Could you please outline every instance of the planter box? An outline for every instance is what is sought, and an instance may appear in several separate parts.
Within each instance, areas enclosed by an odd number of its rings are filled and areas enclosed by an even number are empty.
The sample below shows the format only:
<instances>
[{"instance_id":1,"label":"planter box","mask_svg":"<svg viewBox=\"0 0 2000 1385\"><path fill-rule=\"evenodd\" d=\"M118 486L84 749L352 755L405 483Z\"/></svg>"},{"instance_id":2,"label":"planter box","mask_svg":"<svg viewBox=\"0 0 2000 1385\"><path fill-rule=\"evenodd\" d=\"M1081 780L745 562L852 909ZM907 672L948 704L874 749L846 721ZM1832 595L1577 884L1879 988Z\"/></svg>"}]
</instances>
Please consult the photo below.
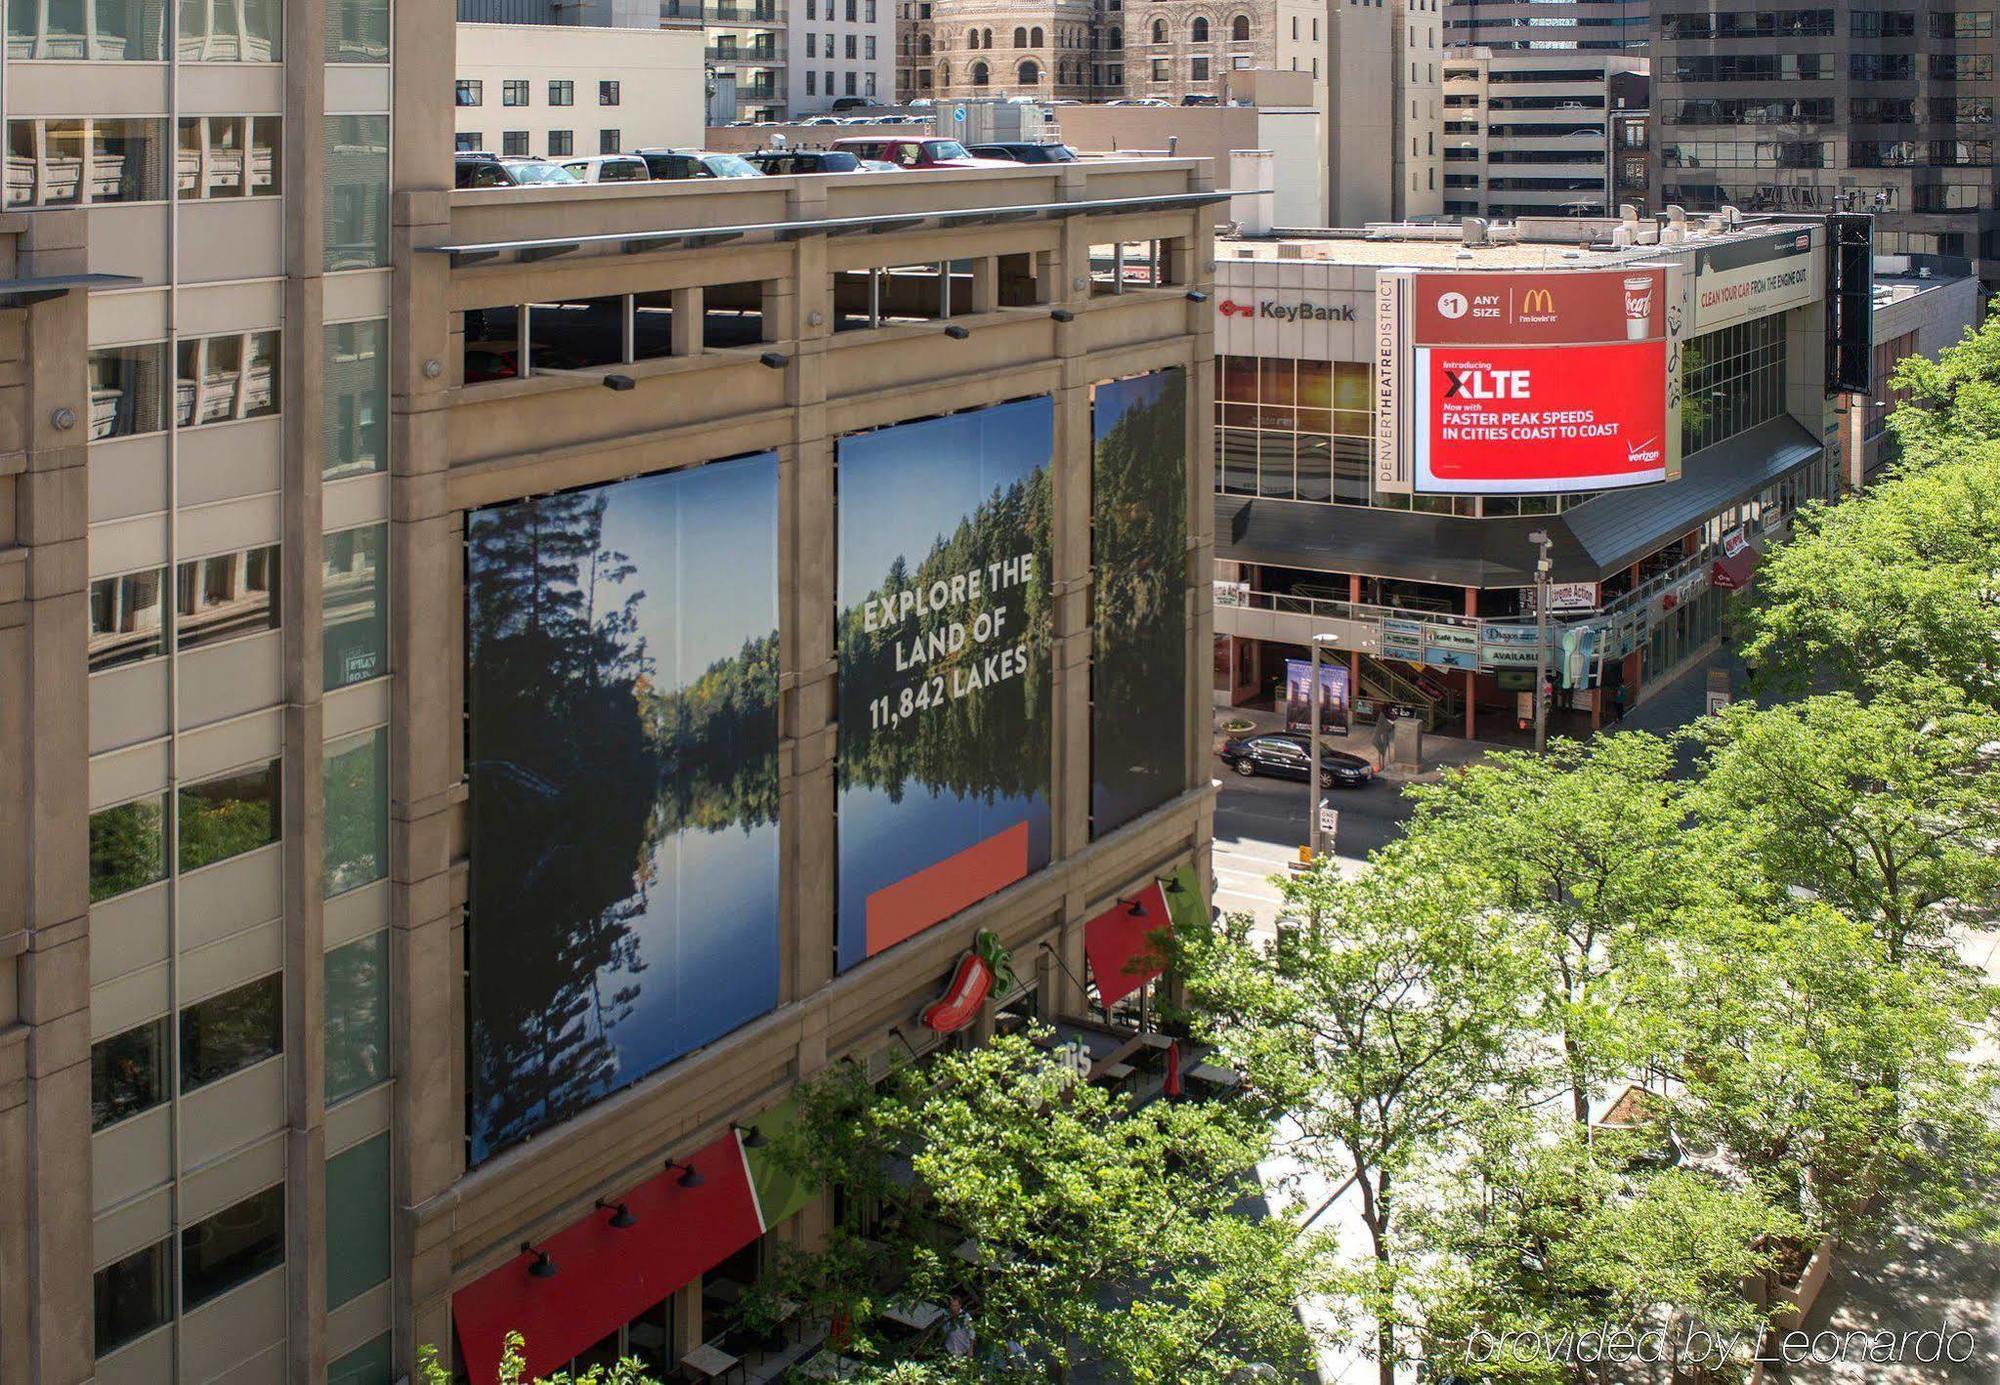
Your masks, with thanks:
<instances>
[{"instance_id":1,"label":"planter box","mask_svg":"<svg viewBox=\"0 0 2000 1385\"><path fill-rule=\"evenodd\" d=\"M1815 1248L1795 1283L1778 1283L1772 1291L1772 1306L1777 1309L1772 1320L1774 1330L1781 1333L1797 1329L1810 1311L1825 1283L1831 1268L1834 1252L1834 1240L1829 1236Z\"/></svg>"}]
</instances>

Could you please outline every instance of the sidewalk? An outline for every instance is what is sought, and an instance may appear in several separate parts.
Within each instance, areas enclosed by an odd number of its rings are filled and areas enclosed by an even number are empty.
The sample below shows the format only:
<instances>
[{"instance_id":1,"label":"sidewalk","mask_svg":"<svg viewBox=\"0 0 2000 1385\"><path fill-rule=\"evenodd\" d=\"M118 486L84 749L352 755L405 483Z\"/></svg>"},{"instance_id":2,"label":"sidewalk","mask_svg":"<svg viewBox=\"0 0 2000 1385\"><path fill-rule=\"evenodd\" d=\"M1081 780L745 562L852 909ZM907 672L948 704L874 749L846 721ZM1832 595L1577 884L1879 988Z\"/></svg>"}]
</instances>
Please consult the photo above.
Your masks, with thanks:
<instances>
[{"instance_id":1,"label":"sidewalk","mask_svg":"<svg viewBox=\"0 0 2000 1385\"><path fill-rule=\"evenodd\" d=\"M1505 745L1428 732L1423 738L1421 771L1414 774L1384 765L1392 727L1386 721L1372 726L1358 726L1344 734L1322 736L1322 745L1365 758L1376 770L1378 777L1387 782L1436 782L1446 768L1473 763ZM1282 716L1274 710L1246 706L1213 709L1214 749L1219 752L1224 740L1285 730ZM1235 720L1252 723L1252 731L1225 732L1224 725Z\"/></svg>"}]
</instances>

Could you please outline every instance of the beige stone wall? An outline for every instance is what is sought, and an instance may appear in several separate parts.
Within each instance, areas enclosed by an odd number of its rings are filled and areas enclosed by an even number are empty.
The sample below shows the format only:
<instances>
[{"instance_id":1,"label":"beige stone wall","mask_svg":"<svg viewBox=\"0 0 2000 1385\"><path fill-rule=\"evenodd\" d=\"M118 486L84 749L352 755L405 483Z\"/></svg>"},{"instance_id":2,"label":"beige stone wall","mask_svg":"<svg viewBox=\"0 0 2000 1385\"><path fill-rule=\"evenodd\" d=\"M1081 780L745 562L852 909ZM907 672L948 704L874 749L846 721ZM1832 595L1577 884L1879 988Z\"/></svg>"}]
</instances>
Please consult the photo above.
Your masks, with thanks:
<instances>
[{"instance_id":1,"label":"beige stone wall","mask_svg":"<svg viewBox=\"0 0 2000 1385\"><path fill-rule=\"evenodd\" d=\"M1106 65L1125 62L1127 14L1101 10L1086 0L1005 0L937 0L930 23L932 88L926 93L940 100L1021 95L1098 101L1123 92L1098 78ZM1022 81L1022 63L1032 63L1039 80Z\"/></svg>"},{"instance_id":2,"label":"beige stone wall","mask_svg":"<svg viewBox=\"0 0 2000 1385\"><path fill-rule=\"evenodd\" d=\"M597 250L517 263L510 254L453 269L444 255L417 255L400 281L412 306L398 344L395 594L398 665L396 818L398 1123L406 1174L405 1344L449 1340L451 1293L610 1195L780 1098L796 1079L847 1053L865 1057L890 1044L889 1027L910 1021L977 929L995 928L1060 1009L1075 1012L1082 1001L1054 959L1083 976L1082 922L1151 875L1193 861L1206 879L1212 810L1207 778L1212 500L1212 309L1187 301L1186 288L1211 280L1210 211L1186 207L849 236L756 234L705 249ZM777 1009L474 1171L463 1167L462 921L466 868L462 742L463 516L465 508L768 448L779 454L781 645L781 1003ZM834 439L849 431L1042 393L1056 404L1053 862L1049 868L839 977L832 975L834 895ZM1181 797L1101 841L1089 842L1090 388L1097 381L1170 365L1189 368L1188 689L1180 736L1189 787ZM401 233L420 243L468 245L563 228L562 234L899 213L954 206L1016 206L1208 190L1207 166L1184 159L1032 170L759 181L754 188L599 188L560 207L526 196L409 198ZM695 311L707 286L752 279L763 283L767 348L785 357L780 370L759 363L757 349L709 350L625 366L636 387L615 394L588 380L545 377L454 387L455 351L465 309L536 300L664 290ZM832 271L942 259L972 260L972 302L952 317L970 336L953 341L934 322L832 334ZM1172 242L1175 286L1091 297L1089 248L1118 237ZM993 256L1027 256L1040 301L1001 308Z\"/></svg>"}]
</instances>

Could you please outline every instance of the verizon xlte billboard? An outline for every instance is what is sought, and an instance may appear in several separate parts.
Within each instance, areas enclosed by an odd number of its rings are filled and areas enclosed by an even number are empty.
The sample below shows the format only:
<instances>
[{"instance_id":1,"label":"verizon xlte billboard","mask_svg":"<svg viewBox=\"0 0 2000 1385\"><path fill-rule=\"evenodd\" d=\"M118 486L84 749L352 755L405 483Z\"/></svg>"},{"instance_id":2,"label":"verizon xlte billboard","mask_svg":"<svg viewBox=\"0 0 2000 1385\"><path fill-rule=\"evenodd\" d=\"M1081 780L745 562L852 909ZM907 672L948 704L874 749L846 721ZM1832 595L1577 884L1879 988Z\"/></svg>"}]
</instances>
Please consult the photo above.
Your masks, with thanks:
<instances>
[{"instance_id":1,"label":"verizon xlte billboard","mask_svg":"<svg viewBox=\"0 0 2000 1385\"><path fill-rule=\"evenodd\" d=\"M1678 472L1678 435L1670 425L1668 271L1660 266L1550 272L1412 272L1383 276L1382 296L1391 303L1398 347L1377 354L1393 358L1394 379L1378 392L1378 443L1393 435L1394 459L1378 458L1378 489L1391 468L1416 492L1440 494L1523 494L1600 490L1661 481Z\"/></svg>"}]
</instances>

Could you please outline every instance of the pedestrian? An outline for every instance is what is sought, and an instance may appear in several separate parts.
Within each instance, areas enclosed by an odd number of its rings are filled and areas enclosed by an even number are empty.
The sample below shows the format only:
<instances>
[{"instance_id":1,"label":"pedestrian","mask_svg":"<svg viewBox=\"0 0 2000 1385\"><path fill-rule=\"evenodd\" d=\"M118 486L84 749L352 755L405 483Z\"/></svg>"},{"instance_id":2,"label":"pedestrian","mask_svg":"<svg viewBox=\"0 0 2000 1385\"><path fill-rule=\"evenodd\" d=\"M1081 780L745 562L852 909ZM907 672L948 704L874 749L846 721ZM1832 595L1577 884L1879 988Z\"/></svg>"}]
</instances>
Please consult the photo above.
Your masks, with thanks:
<instances>
[{"instance_id":1,"label":"pedestrian","mask_svg":"<svg viewBox=\"0 0 2000 1385\"><path fill-rule=\"evenodd\" d=\"M1626 706L1622 687L1613 691L1612 700L1612 725L1622 722L1626 712Z\"/></svg>"},{"instance_id":2,"label":"pedestrian","mask_svg":"<svg viewBox=\"0 0 2000 1385\"><path fill-rule=\"evenodd\" d=\"M964 1298L954 1293L947 1300L946 1322L947 1326L944 1342L945 1352L952 1357L969 1358L973 1355L976 1344L976 1335Z\"/></svg>"}]
</instances>

